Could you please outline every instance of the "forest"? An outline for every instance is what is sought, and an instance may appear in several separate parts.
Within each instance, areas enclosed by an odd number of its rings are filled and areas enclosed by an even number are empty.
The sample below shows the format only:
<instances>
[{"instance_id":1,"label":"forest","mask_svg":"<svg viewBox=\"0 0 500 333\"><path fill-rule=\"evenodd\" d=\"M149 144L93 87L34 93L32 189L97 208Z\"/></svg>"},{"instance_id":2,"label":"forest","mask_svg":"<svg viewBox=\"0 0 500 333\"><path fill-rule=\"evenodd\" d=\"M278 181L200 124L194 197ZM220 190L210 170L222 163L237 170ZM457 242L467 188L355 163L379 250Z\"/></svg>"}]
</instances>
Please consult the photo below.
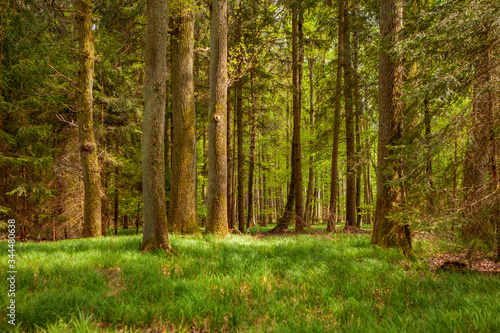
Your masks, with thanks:
<instances>
[{"instance_id":1,"label":"forest","mask_svg":"<svg viewBox=\"0 0 500 333\"><path fill-rule=\"evenodd\" d=\"M499 332L500 324L500 2L493 0L3 0L0 4L0 247L2 258L0 330L20 332L275 332L395 331L400 332Z\"/></svg>"}]
</instances>

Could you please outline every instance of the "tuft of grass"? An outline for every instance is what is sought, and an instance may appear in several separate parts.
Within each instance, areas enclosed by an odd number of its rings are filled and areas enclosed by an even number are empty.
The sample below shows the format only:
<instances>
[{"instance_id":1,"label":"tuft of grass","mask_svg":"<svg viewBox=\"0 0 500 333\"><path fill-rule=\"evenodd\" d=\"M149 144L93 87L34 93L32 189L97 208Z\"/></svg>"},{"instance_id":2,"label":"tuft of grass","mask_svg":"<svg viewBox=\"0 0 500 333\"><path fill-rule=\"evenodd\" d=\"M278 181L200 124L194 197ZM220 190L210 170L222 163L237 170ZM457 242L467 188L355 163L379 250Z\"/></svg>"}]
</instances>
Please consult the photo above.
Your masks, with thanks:
<instances>
[{"instance_id":1,"label":"tuft of grass","mask_svg":"<svg viewBox=\"0 0 500 333\"><path fill-rule=\"evenodd\" d=\"M479 331L484 332L500 331L500 281L498 277L456 272L431 272L425 263L418 260L408 261L397 249L382 249L370 244L368 235L348 234L268 236L259 238L251 235L230 235L223 240L208 236L183 236L174 234L169 237L176 254L140 253L141 235L72 240L47 243L18 243L16 265L17 271L16 310L17 332L92 332L115 331L140 332L147 330L189 332L195 330L206 332L216 331L247 332L322 332L326 331L415 332ZM0 302L0 316L6 317L7 298L1 297ZM7 254L7 242L0 242L0 251ZM5 278L0 281L1 290L8 290ZM5 272L7 260L1 260L0 267ZM3 321L0 330L8 329ZM427 245L419 243L423 252Z\"/></svg>"}]
</instances>

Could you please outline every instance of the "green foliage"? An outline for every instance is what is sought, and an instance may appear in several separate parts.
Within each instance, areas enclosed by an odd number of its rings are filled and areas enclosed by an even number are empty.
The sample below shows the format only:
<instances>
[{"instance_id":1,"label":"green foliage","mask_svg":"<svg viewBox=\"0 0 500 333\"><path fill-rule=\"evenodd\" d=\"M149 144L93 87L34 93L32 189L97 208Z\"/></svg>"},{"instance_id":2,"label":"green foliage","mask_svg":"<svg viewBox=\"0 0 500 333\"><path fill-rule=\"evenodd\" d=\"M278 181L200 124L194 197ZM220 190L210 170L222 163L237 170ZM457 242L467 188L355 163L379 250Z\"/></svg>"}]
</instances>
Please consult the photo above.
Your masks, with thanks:
<instances>
[{"instance_id":1,"label":"green foliage","mask_svg":"<svg viewBox=\"0 0 500 333\"><path fill-rule=\"evenodd\" d=\"M208 237L171 235L171 242L176 254L171 256L163 252L143 254L139 251L141 236L108 237L101 239L69 240L52 243L18 243L16 307L19 331L76 331L143 331L148 329L189 331L194 328L206 331L273 331L277 332L356 331L404 331L408 332L435 331L496 331L500 329L496 314L500 311L500 281L493 276L454 272L430 272L424 260L408 261L395 249L386 250L370 245L368 235L337 234L332 237L304 235L277 237L230 236L224 240ZM419 251L427 251L429 244L419 241L415 248ZM7 251L7 242L1 242L0 250ZM0 286L7 289L6 280L2 279ZM6 299L2 298L1 306L4 310Z\"/></svg>"}]
</instances>

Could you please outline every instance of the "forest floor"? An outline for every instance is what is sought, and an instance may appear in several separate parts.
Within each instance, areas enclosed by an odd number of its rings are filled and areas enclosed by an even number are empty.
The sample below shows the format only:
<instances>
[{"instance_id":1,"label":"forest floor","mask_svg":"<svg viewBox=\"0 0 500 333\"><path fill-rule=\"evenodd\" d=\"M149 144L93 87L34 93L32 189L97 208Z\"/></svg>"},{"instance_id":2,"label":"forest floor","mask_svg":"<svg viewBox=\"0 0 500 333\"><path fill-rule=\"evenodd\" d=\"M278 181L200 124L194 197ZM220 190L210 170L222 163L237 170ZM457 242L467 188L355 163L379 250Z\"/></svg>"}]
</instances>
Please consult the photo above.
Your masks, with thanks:
<instances>
[{"instance_id":1,"label":"forest floor","mask_svg":"<svg viewBox=\"0 0 500 333\"><path fill-rule=\"evenodd\" d=\"M170 235L175 254L140 252L141 235L131 235L135 230L120 231L121 236L96 239L74 239L55 242L18 242L16 250L16 331L53 332L262 332L328 332L335 331L358 332L500 332L500 275L469 270L438 270L441 261L451 260L438 244L417 236L414 246L418 259L408 260L396 249L382 249L370 244L370 236L366 234L327 234L312 230L310 234L264 235L267 229L258 228L245 235L231 235L222 240L209 236ZM0 332L8 328L5 319L8 299L2 295L0 299ZM8 288L6 278L1 278L0 287L6 294ZM0 270L7 272L7 257L3 255ZM7 241L0 243L0 252L8 254Z\"/></svg>"}]
</instances>

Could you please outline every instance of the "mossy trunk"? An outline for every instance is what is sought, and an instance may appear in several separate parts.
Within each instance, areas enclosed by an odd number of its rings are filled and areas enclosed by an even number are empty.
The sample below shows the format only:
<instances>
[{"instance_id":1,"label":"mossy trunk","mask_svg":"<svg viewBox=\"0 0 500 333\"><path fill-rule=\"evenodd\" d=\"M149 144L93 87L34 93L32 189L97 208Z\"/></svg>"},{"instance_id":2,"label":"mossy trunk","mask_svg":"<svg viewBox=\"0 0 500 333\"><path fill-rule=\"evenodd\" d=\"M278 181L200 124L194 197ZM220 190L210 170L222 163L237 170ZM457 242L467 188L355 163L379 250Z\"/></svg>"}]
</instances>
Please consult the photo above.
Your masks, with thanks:
<instances>
[{"instance_id":1,"label":"mossy trunk","mask_svg":"<svg viewBox=\"0 0 500 333\"><path fill-rule=\"evenodd\" d=\"M166 101L167 49L168 40L167 33L167 0L147 0L146 29L145 68L145 103L143 119L142 148L143 182L143 217L144 221L142 250L147 251L159 249L171 250L168 238L165 195L164 134L165 110Z\"/></svg>"},{"instance_id":2,"label":"mossy trunk","mask_svg":"<svg viewBox=\"0 0 500 333\"><path fill-rule=\"evenodd\" d=\"M98 237L102 235L101 224L101 191L100 170L97 155L97 147L93 130L93 115L92 111L93 103L93 96L94 54L94 43L92 35L92 2L89 0L76 0L76 27L78 32L79 54L79 70L77 92L77 115L79 144L80 156L82 165L84 186L84 217L82 237Z\"/></svg>"},{"instance_id":3,"label":"mossy trunk","mask_svg":"<svg viewBox=\"0 0 500 333\"><path fill-rule=\"evenodd\" d=\"M226 236L228 232L227 209L227 121L227 86L228 82L227 63L227 15L228 7L227 0L213 0L211 8L210 49L210 93L208 121L209 125L208 134L208 182L207 205L207 226L206 231L222 237Z\"/></svg>"},{"instance_id":4,"label":"mossy trunk","mask_svg":"<svg viewBox=\"0 0 500 333\"><path fill-rule=\"evenodd\" d=\"M172 82L172 106L173 128L172 165L169 216L169 227L170 231L185 233L200 233L197 221L197 213L196 180L197 175L196 164L196 119L194 98L193 63L194 28L194 3L187 3L180 1L171 3L172 55L172 70L171 74Z\"/></svg>"},{"instance_id":5,"label":"mossy trunk","mask_svg":"<svg viewBox=\"0 0 500 333\"><path fill-rule=\"evenodd\" d=\"M412 254L411 243L411 235L408 224L390 214L398 213L398 206L402 203L403 197L402 185L393 183L402 177L403 167L402 161L393 159L395 152L389 149L391 145L396 145L402 137L402 129L403 119L402 114L403 106L401 101L403 72L400 58L391 54L391 50L398 40L402 24L403 11L401 2L394 0L381 0L380 32L382 37L382 48L379 60L379 126L377 188L377 199L372 237L371 242L383 247L394 246L399 246L407 256Z\"/></svg>"}]
</instances>

